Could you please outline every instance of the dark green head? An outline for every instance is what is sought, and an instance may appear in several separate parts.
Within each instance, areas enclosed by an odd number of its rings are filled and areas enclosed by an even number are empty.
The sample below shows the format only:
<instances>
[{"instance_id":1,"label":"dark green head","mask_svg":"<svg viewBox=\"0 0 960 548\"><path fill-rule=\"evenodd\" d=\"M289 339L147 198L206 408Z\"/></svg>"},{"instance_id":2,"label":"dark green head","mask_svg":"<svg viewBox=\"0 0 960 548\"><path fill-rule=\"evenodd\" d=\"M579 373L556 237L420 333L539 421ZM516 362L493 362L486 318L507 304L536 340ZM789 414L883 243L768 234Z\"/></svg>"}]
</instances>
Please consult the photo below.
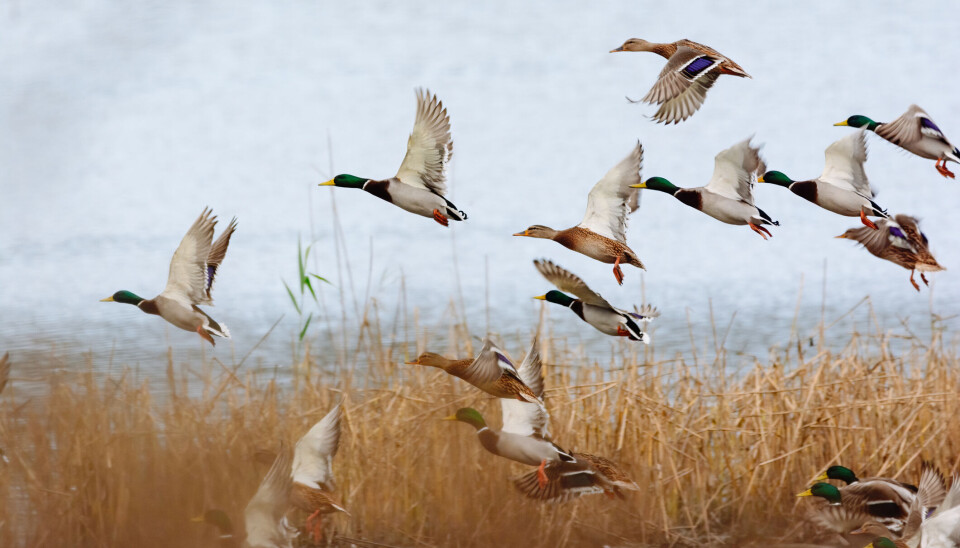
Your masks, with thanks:
<instances>
[{"instance_id":1,"label":"dark green head","mask_svg":"<svg viewBox=\"0 0 960 548\"><path fill-rule=\"evenodd\" d=\"M880 537L871 542L866 548L896 548L896 544L890 539L886 537Z\"/></svg>"},{"instance_id":2,"label":"dark green head","mask_svg":"<svg viewBox=\"0 0 960 548\"><path fill-rule=\"evenodd\" d=\"M858 128L865 128L871 131L873 131L881 124L865 116L859 115L853 115L844 121L833 124L836 126L848 126Z\"/></svg>"},{"instance_id":3,"label":"dark green head","mask_svg":"<svg viewBox=\"0 0 960 548\"><path fill-rule=\"evenodd\" d=\"M575 299L558 290L552 290L541 296L533 297L536 299L542 300L568 307L575 301Z\"/></svg>"},{"instance_id":4,"label":"dark green head","mask_svg":"<svg viewBox=\"0 0 960 548\"><path fill-rule=\"evenodd\" d=\"M848 484L855 483L859 480L853 471L848 468L841 466L830 466L824 474L817 478L817 480L834 479L843 481Z\"/></svg>"},{"instance_id":5,"label":"dark green head","mask_svg":"<svg viewBox=\"0 0 960 548\"><path fill-rule=\"evenodd\" d=\"M101 302L116 302L135 305L139 305L144 299L129 291L123 290L115 293L112 296L102 299Z\"/></svg>"},{"instance_id":6,"label":"dark green head","mask_svg":"<svg viewBox=\"0 0 960 548\"><path fill-rule=\"evenodd\" d=\"M814 484L811 488L797 495L798 497L809 496L816 496L824 498L832 505L837 505L841 504L841 494L838 488L828 483L819 482Z\"/></svg>"},{"instance_id":7,"label":"dark green head","mask_svg":"<svg viewBox=\"0 0 960 548\"><path fill-rule=\"evenodd\" d=\"M786 187L789 187L794 181L780 171L769 171L758 177L758 182L763 183L770 183Z\"/></svg>"},{"instance_id":8,"label":"dark green head","mask_svg":"<svg viewBox=\"0 0 960 548\"><path fill-rule=\"evenodd\" d=\"M361 189L368 180L347 174L341 174L336 176L332 179L323 183L320 183L319 186L333 186L351 188Z\"/></svg>"},{"instance_id":9,"label":"dark green head","mask_svg":"<svg viewBox=\"0 0 960 548\"><path fill-rule=\"evenodd\" d=\"M194 522L204 522L216 526L222 535L233 535L233 527L232 522L224 511L216 509L206 511L203 515L190 519Z\"/></svg>"},{"instance_id":10,"label":"dark green head","mask_svg":"<svg viewBox=\"0 0 960 548\"><path fill-rule=\"evenodd\" d=\"M659 177L652 177L646 181L635 185L629 185L633 188L646 188L665 192L672 195L681 190L665 178Z\"/></svg>"},{"instance_id":11,"label":"dark green head","mask_svg":"<svg viewBox=\"0 0 960 548\"><path fill-rule=\"evenodd\" d=\"M476 410L472 408L460 408L454 415L444 418L444 420L453 420L461 422L464 422L473 426L478 430L487 426L481 414Z\"/></svg>"}]
</instances>

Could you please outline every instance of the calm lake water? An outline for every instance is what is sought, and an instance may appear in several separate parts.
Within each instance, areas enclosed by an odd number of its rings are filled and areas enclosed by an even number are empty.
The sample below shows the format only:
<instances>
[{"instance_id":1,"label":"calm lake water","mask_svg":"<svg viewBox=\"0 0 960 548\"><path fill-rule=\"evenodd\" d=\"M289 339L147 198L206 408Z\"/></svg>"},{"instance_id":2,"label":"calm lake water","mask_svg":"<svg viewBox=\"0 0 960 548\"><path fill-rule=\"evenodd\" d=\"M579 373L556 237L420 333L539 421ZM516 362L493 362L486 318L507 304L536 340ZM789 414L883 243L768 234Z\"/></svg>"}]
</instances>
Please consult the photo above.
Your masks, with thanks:
<instances>
[{"instance_id":1,"label":"calm lake water","mask_svg":"<svg viewBox=\"0 0 960 548\"><path fill-rule=\"evenodd\" d=\"M770 346L788 343L796 310L799 334L813 334L822 314L832 322L870 295L870 299L828 332L829 344L843 345L853 327L872 328L871 309L881 328L899 329L903 318L920 335L929 329L930 311L949 317L960 306L960 232L956 225L960 183L939 177L932 165L870 135L867 172L879 192L877 201L892 212L918 215L946 272L932 275L932 287L917 294L907 281L910 273L833 237L860 222L823 211L778 187L760 185L756 203L782 223L767 242L746 228L724 225L661 194L645 194L627 234L649 271L625 267L626 285L617 288L609 267L548 242L510 236L533 223L563 228L580 222L589 188L640 139L646 149L643 176L661 175L684 187L709 181L715 153L752 134L770 166L801 180L821 173L824 147L851 131L831 124L857 113L888 121L916 102L956 141L960 143L960 99L951 62L960 56L953 18L955 3L851 2L757 3L747 9L742 2L482 2L129 2L94 0L72 5L40 0L0 3L0 279L0 350L10 350L21 365L40 355L53 367L76 367L84 354L98 367L125 363L160 373L170 347L179 361L211 354L229 363L248 353L279 318L278 326L247 363L288 365L298 321L280 280L295 281L297 238L314 245L309 268L333 282L321 290L325 313L308 331L323 352L327 331L356 330L366 297L375 299L385 323L391 324L403 297L427 336L446 336L452 302L463 305L471 333L529 334L542 306L530 298L549 289L530 261L545 256L579 274L616 305L653 302L664 312L654 328L654 346L661 357L684 353L712 337L711 311L731 350L763 357ZM450 111L455 145L450 198L471 217L448 230L356 191L315 186L340 171L377 178L395 174L412 124L418 85L436 92ZM97 302L120 288L153 297L165 284L169 259L186 230L206 204L225 220L237 215L240 224L220 274L211 315L229 326L234 337L211 350L199 338L127 306ZM625 101L645 94L664 64L655 54L607 54L630 36L665 42L686 37L711 45L739 62L754 79L721 78L696 116L678 126L655 125L647 118L655 109ZM589 347L603 363L622 341L606 338L556 306L548 316L553 333Z\"/></svg>"}]
</instances>

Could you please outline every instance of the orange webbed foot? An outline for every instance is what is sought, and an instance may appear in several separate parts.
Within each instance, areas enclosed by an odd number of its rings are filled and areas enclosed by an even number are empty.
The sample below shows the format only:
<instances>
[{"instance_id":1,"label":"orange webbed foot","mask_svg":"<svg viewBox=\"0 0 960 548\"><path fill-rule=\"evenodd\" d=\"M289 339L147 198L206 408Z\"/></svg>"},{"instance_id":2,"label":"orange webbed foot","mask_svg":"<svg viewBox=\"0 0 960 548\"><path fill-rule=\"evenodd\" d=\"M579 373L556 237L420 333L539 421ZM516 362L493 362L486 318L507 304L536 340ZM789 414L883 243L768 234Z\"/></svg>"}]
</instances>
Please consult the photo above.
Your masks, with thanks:
<instances>
[{"instance_id":1,"label":"orange webbed foot","mask_svg":"<svg viewBox=\"0 0 960 548\"><path fill-rule=\"evenodd\" d=\"M756 225L751 222L747 224L751 229L760 235L764 240L768 240L768 235L772 237L772 234L767 230L764 227Z\"/></svg>"},{"instance_id":2,"label":"orange webbed foot","mask_svg":"<svg viewBox=\"0 0 960 548\"><path fill-rule=\"evenodd\" d=\"M437 209L433 209L433 216L434 220L443 226L447 227L449 224L448 218L444 215Z\"/></svg>"},{"instance_id":3,"label":"orange webbed foot","mask_svg":"<svg viewBox=\"0 0 960 548\"><path fill-rule=\"evenodd\" d=\"M920 287L919 286L914 279L914 271L911 271L910 282L913 286L918 292L920 291Z\"/></svg>"},{"instance_id":4,"label":"orange webbed foot","mask_svg":"<svg viewBox=\"0 0 960 548\"><path fill-rule=\"evenodd\" d=\"M946 166L946 159L938 159L935 165L935 167L940 174L944 177L949 178L955 178L955 174L949 170Z\"/></svg>"},{"instance_id":5,"label":"orange webbed foot","mask_svg":"<svg viewBox=\"0 0 960 548\"><path fill-rule=\"evenodd\" d=\"M205 330L203 326L198 326L196 330L199 335L204 339L210 342L215 347L215 342L212 336Z\"/></svg>"},{"instance_id":6,"label":"orange webbed foot","mask_svg":"<svg viewBox=\"0 0 960 548\"><path fill-rule=\"evenodd\" d=\"M624 276L620 267L620 261L622 257L618 256L614 264L613 272L616 280L619 285L623 285Z\"/></svg>"},{"instance_id":7,"label":"orange webbed foot","mask_svg":"<svg viewBox=\"0 0 960 548\"><path fill-rule=\"evenodd\" d=\"M538 483L541 490L547 485L549 480L545 472L545 467L547 460L543 459L537 471L537 475Z\"/></svg>"},{"instance_id":8,"label":"orange webbed foot","mask_svg":"<svg viewBox=\"0 0 960 548\"><path fill-rule=\"evenodd\" d=\"M627 338L630 334L629 331L624 328L623 326L619 325L617 327L617 336L627 336Z\"/></svg>"},{"instance_id":9,"label":"orange webbed foot","mask_svg":"<svg viewBox=\"0 0 960 548\"><path fill-rule=\"evenodd\" d=\"M878 226L874 222L867 218L865 213L862 209L860 213L860 218L863 224L868 227L874 230L879 230Z\"/></svg>"},{"instance_id":10,"label":"orange webbed foot","mask_svg":"<svg viewBox=\"0 0 960 548\"><path fill-rule=\"evenodd\" d=\"M920 275L921 279L927 287L928 285L929 287L929 283L926 277L925 278L925 273L921 273Z\"/></svg>"}]
</instances>

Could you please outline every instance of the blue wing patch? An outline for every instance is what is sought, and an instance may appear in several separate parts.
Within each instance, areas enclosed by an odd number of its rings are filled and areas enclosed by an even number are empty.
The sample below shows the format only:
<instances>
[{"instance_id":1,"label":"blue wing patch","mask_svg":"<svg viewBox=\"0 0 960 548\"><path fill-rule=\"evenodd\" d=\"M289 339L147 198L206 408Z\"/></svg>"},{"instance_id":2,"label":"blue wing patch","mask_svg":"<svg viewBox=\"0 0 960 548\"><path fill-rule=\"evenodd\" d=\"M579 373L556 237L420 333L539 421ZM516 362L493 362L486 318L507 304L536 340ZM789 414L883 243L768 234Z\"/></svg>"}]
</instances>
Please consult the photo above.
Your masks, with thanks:
<instances>
[{"instance_id":1,"label":"blue wing patch","mask_svg":"<svg viewBox=\"0 0 960 548\"><path fill-rule=\"evenodd\" d=\"M689 79L693 79L706 69L714 64L714 60L706 56L702 56L693 60L684 67L680 72Z\"/></svg>"},{"instance_id":2,"label":"blue wing patch","mask_svg":"<svg viewBox=\"0 0 960 548\"><path fill-rule=\"evenodd\" d=\"M894 236L895 237L900 238L906 240L907 238L906 236L899 227L894 226L890 226L889 229L890 234Z\"/></svg>"}]
</instances>

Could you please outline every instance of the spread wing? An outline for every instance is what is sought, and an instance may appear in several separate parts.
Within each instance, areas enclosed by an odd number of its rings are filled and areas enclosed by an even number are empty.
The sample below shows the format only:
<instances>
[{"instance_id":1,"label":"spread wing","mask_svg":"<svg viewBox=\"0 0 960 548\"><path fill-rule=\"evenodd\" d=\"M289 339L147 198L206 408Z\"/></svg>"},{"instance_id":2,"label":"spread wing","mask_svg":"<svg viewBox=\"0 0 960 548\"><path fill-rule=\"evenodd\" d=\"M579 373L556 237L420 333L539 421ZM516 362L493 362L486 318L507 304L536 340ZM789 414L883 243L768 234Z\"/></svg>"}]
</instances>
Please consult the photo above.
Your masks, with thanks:
<instances>
[{"instance_id":1,"label":"spread wing","mask_svg":"<svg viewBox=\"0 0 960 548\"><path fill-rule=\"evenodd\" d=\"M643 159L643 149L639 141L630 154L610 170L590 191L585 216L579 226L622 243L626 243L627 214L637 208L630 203L639 193L639 189L632 189L629 185L641 183L640 173Z\"/></svg>"},{"instance_id":2,"label":"spread wing","mask_svg":"<svg viewBox=\"0 0 960 548\"><path fill-rule=\"evenodd\" d=\"M211 246L207 259L207 264L206 269L207 273L206 292L205 290L206 297L204 301L198 304L212 304L212 299L211 292L217 272L225 256L231 237L237 226L236 218L233 218L228 226Z\"/></svg>"},{"instance_id":3,"label":"spread wing","mask_svg":"<svg viewBox=\"0 0 960 548\"><path fill-rule=\"evenodd\" d=\"M720 195L730 199L742 201L753 205L752 186L752 176L762 164L758 147L751 146L749 138L715 155L715 167L712 178L704 188L712 193Z\"/></svg>"},{"instance_id":4,"label":"spread wing","mask_svg":"<svg viewBox=\"0 0 960 548\"><path fill-rule=\"evenodd\" d=\"M198 219L192 225L180 243L171 260L167 284L161 294L189 305L207 302L208 296L208 279L207 260L210 254L216 219L209 208L205 208Z\"/></svg>"},{"instance_id":5,"label":"spread wing","mask_svg":"<svg viewBox=\"0 0 960 548\"><path fill-rule=\"evenodd\" d=\"M857 241L873 254L879 256L890 246L895 246L917 252L914 246L910 241L908 235L899 223L889 219L882 219L877 222L878 230L865 227L848 230L845 234L847 238ZM898 222L900 217L908 218L903 215L898 215Z\"/></svg>"},{"instance_id":6,"label":"spread wing","mask_svg":"<svg viewBox=\"0 0 960 548\"><path fill-rule=\"evenodd\" d=\"M633 319L637 321L649 322L662 315L656 307L649 304L645 304L639 308L634 305L634 312L627 312Z\"/></svg>"},{"instance_id":7,"label":"spread wing","mask_svg":"<svg viewBox=\"0 0 960 548\"><path fill-rule=\"evenodd\" d=\"M875 195L871 188L863 166L867 158L865 131L862 129L834 142L825 151L825 166L819 180L843 189L853 191L867 198L871 198Z\"/></svg>"},{"instance_id":8,"label":"spread wing","mask_svg":"<svg viewBox=\"0 0 960 548\"><path fill-rule=\"evenodd\" d=\"M948 145L950 144L942 132L925 111L916 105L911 105L905 113L892 122L879 125L875 131L881 137L897 145L905 148L925 137L931 138L942 142Z\"/></svg>"},{"instance_id":9,"label":"spread wing","mask_svg":"<svg viewBox=\"0 0 960 548\"><path fill-rule=\"evenodd\" d=\"M286 447L282 447L258 489L245 508L244 512L247 546L290 546L291 534L283 521L289 504L291 482L289 474L291 463L290 452Z\"/></svg>"},{"instance_id":10,"label":"spread wing","mask_svg":"<svg viewBox=\"0 0 960 548\"><path fill-rule=\"evenodd\" d=\"M417 111L414 127L408 139L406 154L396 176L400 181L411 186L424 189L442 196L446 191L446 168L452 156L453 147L448 114L441 101L427 90L417 89Z\"/></svg>"},{"instance_id":11,"label":"spread wing","mask_svg":"<svg viewBox=\"0 0 960 548\"><path fill-rule=\"evenodd\" d=\"M571 293L582 301L587 304L612 308L610 304L597 293L591 290L581 278L557 265L548 260L542 259L534 260L534 264L537 269L544 277L561 291Z\"/></svg>"},{"instance_id":12,"label":"spread wing","mask_svg":"<svg viewBox=\"0 0 960 548\"><path fill-rule=\"evenodd\" d=\"M644 102L661 105L653 117L656 122L677 123L689 117L702 106L707 92L721 74L715 69L723 60L721 56L708 54L682 45L669 59L659 76L657 81L648 93L643 99Z\"/></svg>"},{"instance_id":13,"label":"spread wing","mask_svg":"<svg viewBox=\"0 0 960 548\"><path fill-rule=\"evenodd\" d=\"M341 431L341 405L338 404L322 419L313 426L297 443L294 453L292 472L292 477L294 481L311 487L324 489L330 491L334 489L335 484L332 472L332 460L338 450Z\"/></svg>"},{"instance_id":14,"label":"spread wing","mask_svg":"<svg viewBox=\"0 0 960 548\"><path fill-rule=\"evenodd\" d=\"M532 346L520 367L519 372L520 377L541 401L537 403L526 402L515 399L500 399L502 413L503 431L528 436L532 435L544 438L548 438L549 415L542 402L544 391L544 385L542 373L542 364L538 341L534 339Z\"/></svg>"},{"instance_id":15,"label":"spread wing","mask_svg":"<svg viewBox=\"0 0 960 548\"><path fill-rule=\"evenodd\" d=\"M496 381L504 374L510 375L520 380L516 367L501 349L496 346L490 339L485 339L484 345L476 358L463 372L462 378L473 385L482 385Z\"/></svg>"}]
</instances>

